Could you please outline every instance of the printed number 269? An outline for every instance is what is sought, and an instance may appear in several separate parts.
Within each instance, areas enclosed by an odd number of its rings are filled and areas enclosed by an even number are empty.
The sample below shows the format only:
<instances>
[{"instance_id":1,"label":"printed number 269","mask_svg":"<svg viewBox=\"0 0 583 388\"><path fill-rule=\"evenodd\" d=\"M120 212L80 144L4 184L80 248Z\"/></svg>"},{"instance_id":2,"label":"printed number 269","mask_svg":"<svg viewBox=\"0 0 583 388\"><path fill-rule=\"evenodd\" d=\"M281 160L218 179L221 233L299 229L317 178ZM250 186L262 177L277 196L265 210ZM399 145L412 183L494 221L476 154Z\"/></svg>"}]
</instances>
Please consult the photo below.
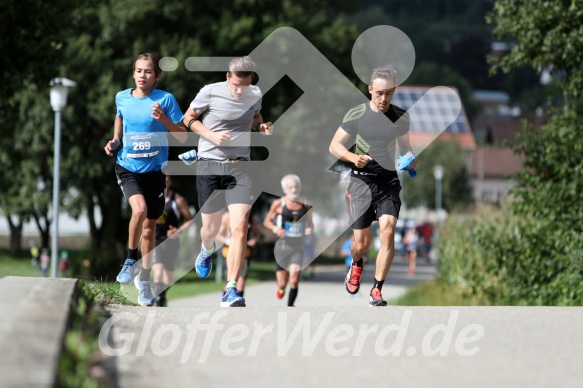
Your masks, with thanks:
<instances>
[{"instance_id":1,"label":"printed number 269","mask_svg":"<svg viewBox=\"0 0 583 388\"><path fill-rule=\"evenodd\" d=\"M133 149L136 151L139 150L147 150L151 148L151 145L149 141L145 141L147 142L135 142L134 145Z\"/></svg>"}]
</instances>

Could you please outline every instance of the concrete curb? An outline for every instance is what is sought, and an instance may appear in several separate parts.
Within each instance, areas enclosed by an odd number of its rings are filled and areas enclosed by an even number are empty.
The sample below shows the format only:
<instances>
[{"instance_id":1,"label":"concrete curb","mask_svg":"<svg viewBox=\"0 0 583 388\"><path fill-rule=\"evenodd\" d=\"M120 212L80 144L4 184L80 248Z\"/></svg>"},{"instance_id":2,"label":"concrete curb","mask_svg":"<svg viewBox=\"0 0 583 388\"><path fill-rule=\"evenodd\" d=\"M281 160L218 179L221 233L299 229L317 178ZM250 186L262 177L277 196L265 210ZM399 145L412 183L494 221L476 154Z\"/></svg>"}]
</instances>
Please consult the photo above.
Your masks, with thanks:
<instances>
[{"instance_id":1,"label":"concrete curb","mask_svg":"<svg viewBox=\"0 0 583 388\"><path fill-rule=\"evenodd\" d=\"M0 278L0 294L3 295L2 312L0 316L0 373L3 387L14 387L33 386L37 387L54 386L56 380L58 364L63 345L69 319L72 298L76 289L77 279L63 279L7 276Z\"/></svg>"}]
</instances>

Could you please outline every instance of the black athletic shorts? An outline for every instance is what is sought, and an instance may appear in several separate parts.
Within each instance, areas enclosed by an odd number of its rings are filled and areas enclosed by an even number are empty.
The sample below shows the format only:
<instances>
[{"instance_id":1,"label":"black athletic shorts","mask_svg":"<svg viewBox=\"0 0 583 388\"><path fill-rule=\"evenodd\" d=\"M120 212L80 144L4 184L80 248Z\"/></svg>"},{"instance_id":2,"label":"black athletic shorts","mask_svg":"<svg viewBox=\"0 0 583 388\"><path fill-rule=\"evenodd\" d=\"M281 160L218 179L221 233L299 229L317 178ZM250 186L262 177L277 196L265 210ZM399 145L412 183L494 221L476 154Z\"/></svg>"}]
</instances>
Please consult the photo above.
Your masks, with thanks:
<instances>
[{"instance_id":1,"label":"black athletic shorts","mask_svg":"<svg viewBox=\"0 0 583 388\"><path fill-rule=\"evenodd\" d=\"M383 215L388 214L398 218L401 205L401 201L399 195L401 188L397 173L393 172L392 174L381 177L376 177L361 179L351 175L348 187L346 191L346 200L349 212L349 223L353 229L364 229L369 227L374 221L379 219Z\"/></svg>"},{"instance_id":2,"label":"black athletic shorts","mask_svg":"<svg viewBox=\"0 0 583 388\"><path fill-rule=\"evenodd\" d=\"M157 244L154 250L153 261L154 264L158 263L163 264L167 271L174 271L175 269L180 247L180 240L178 239L167 238L167 239Z\"/></svg>"},{"instance_id":3,"label":"black athletic shorts","mask_svg":"<svg viewBox=\"0 0 583 388\"><path fill-rule=\"evenodd\" d=\"M202 213L209 214L217 212L231 204L246 204L251 205L256 201L253 193L251 176L237 168L237 163L213 163L212 169L205 163L200 163L197 167L197 173L196 184L198 195L199 206ZM221 192L216 190L226 190Z\"/></svg>"},{"instance_id":4,"label":"black athletic shorts","mask_svg":"<svg viewBox=\"0 0 583 388\"><path fill-rule=\"evenodd\" d=\"M116 163L115 170L118 183L127 201L132 195L140 194L144 196L147 208L147 219L157 219L163 214L165 202L165 174L161 171L154 171L143 173L136 173L128 170Z\"/></svg>"},{"instance_id":5,"label":"black athletic shorts","mask_svg":"<svg viewBox=\"0 0 583 388\"><path fill-rule=\"evenodd\" d=\"M276 261L276 271L283 270L289 270L289 266L296 263L301 269L304 261L305 239L301 237L297 238L288 238L284 237L277 241L274 250Z\"/></svg>"}]
</instances>

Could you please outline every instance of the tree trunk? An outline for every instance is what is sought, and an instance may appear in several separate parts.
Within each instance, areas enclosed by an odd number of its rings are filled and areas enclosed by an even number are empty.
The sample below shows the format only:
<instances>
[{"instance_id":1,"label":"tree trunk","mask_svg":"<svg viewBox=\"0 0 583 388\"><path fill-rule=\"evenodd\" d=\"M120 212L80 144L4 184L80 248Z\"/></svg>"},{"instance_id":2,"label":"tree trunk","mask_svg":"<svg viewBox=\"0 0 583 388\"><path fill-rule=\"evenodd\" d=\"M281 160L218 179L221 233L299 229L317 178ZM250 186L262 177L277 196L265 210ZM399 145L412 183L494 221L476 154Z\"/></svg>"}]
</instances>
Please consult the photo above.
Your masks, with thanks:
<instances>
[{"instance_id":1,"label":"tree trunk","mask_svg":"<svg viewBox=\"0 0 583 388\"><path fill-rule=\"evenodd\" d=\"M14 223L10 214L6 216L10 229L10 245L9 252L10 250L10 255L14 257L18 257L22 255L22 247L21 243L22 237L23 223L21 218L17 216L18 222Z\"/></svg>"},{"instance_id":2,"label":"tree trunk","mask_svg":"<svg viewBox=\"0 0 583 388\"><path fill-rule=\"evenodd\" d=\"M36 212L33 216L41 237L41 248L49 248L50 232L50 227L51 223L49 220L47 214L43 215L42 220ZM44 225L42 225L42 221L44 221Z\"/></svg>"},{"instance_id":3,"label":"tree trunk","mask_svg":"<svg viewBox=\"0 0 583 388\"><path fill-rule=\"evenodd\" d=\"M122 215L119 196L104 199L100 196L97 196L98 206L102 216L102 222L100 226L97 226L94 216L95 204L92 198L89 198L87 202L87 208L91 234L91 252L90 275L95 278L114 279L125 257L128 231L127 229L128 221L124 220Z\"/></svg>"}]
</instances>

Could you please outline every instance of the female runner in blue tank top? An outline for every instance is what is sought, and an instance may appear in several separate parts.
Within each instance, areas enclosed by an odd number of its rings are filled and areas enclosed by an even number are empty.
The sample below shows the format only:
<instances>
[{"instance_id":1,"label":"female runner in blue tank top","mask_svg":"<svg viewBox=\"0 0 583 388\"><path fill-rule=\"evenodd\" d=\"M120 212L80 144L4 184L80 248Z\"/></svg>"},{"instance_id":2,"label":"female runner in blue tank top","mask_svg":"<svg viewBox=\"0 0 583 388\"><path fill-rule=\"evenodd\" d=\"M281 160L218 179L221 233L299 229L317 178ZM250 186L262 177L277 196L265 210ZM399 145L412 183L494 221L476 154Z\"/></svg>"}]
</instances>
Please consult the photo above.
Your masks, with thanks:
<instances>
[{"instance_id":1,"label":"female runner in blue tank top","mask_svg":"<svg viewBox=\"0 0 583 388\"><path fill-rule=\"evenodd\" d=\"M151 289L150 276L152 260L149 254L155 247L155 224L163 211L164 203L165 176L161 169L168 159L168 145L167 132L171 131L180 142L186 142L185 128L182 122L183 114L173 95L154 87L161 74L158 57L150 53L145 53L133 58L133 77L137 87L118 92L115 97L117 114L114 123L114 136L103 149L110 157L123 141L123 146L118 153L115 169L117 181L132 209L132 215L129 225L128 256L117 279L120 283L129 284L134 282L139 291L138 303L143 306L153 306L154 300ZM142 272L137 264L138 254L138 243L141 237Z\"/></svg>"}]
</instances>

